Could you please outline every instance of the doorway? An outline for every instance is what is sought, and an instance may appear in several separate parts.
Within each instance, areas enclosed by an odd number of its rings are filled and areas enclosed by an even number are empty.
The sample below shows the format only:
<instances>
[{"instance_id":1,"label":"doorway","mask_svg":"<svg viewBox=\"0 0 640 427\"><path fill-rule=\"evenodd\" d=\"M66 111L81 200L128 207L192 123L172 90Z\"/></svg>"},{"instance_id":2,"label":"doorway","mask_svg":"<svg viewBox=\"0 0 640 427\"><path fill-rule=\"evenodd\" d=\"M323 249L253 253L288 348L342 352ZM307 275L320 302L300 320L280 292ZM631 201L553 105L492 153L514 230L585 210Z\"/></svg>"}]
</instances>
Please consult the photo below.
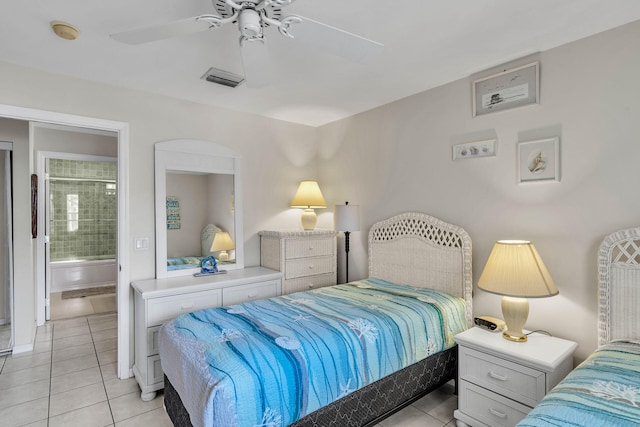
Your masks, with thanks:
<instances>
[{"instance_id":1,"label":"doorway","mask_svg":"<svg viewBox=\"0 0 640 427\"><path fill-rule=\"evenodd\" d=\"M81 316L112 313L117 312L116 299L117 266L116 257L117 229L117 158L113 157L68 153L38 151L38 174L44 176L44 190L45 207L44 212L45 252L45 320L57 320ZM90 139L90 135L82 134L81 138ZM106 139L102 137L100 143L109 143ZM83 144L85 150L88 144Z\"/></svg>"},{"instance_id":2,"label":"doorway","mask_svg":"<svg viewBox=\"0 0 640 427\"><path fill-rule=\"evenodd\" d=\"M118 181L120 188L117 196L118 202L118 231L117 256L118 278L117 282L118 332L118 378L128 378L132 377L130 347L130 313L129 266L129 245L128 174L129 166L126 154L129 150L129 127L128 123L34 109L0 104L0 117L27 122L30 128L29 137L31 141L34 126L38 125L49 124L74 127L80 129L90 129L114 132L118 135L118 153L122 153L118 159ZM44 280L40 281L39 276L45 277L42 271L36 271L38 278L36 285L35 316L37 325L43 325L45 321L45 315ZM14 330L17 330L18 319L23 329L29 330L33 320L30 316L18 318L14 315ZM35 245L38 258L43 256L44 245L39 239ZM31 312L29 299L22 302L26 311ZM42 212L44 206L41 197L38 201L38 211ZM20 241L21 248L25 246L25 242ZM32 259L27 253L26 259ZM19 302L14 299L14 306ZM14 260L17 254L14 250Z\"/></svg>"}]
</instances>

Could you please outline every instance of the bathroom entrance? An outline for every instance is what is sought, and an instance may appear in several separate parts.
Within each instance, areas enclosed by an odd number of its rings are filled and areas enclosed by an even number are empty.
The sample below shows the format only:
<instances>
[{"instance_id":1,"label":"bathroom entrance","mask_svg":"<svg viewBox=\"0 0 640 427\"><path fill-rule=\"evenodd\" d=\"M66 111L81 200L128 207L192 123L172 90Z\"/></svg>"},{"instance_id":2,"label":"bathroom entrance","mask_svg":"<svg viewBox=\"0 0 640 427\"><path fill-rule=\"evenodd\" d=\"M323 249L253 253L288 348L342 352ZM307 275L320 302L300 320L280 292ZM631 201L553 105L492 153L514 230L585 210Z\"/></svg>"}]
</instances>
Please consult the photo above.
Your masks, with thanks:
<instances>
[{"instance_id":1,"label":"bathroom entrance","mask_svg":"<svg viewBox=\"0 0 640 427\"><path fill-rule=\"evenodd\" d=\"M86 315L116 312L116 294L117 272L116 252L117 240L117 159L113 157L82 155L63 153L43 153L45 172L45 252L46 320L53 320Z\"/></svg>"}]
</instances>

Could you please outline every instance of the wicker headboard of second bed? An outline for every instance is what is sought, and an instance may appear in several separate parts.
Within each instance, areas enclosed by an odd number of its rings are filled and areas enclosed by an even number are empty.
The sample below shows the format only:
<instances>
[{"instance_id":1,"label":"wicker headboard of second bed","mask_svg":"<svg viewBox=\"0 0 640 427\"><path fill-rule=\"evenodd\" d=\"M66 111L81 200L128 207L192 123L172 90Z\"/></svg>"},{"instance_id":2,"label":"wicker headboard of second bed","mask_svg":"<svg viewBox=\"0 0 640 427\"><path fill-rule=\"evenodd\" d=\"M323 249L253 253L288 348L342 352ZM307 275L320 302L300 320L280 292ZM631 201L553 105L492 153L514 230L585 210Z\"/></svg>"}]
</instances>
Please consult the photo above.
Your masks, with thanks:
<instances>
[{"instance_id":1,"label":"wicker headboard of second bed","mask_svg":"<svg viewBox=\"0 0 640 427\"><path fill-rule=\"evenodd\" d=\"M601 244L598 257L599 283L599 308L598 327L599 331L598 344L602 345L616 339L632 339L640 342L640 311L638 307L640 303L640 228L632 228L612 233L605 238Z\"/></svg>"},{"instance_id":2,"label":"wicker headboard of second bed","mask_svg":"<svg viewBox=\"0 0 640 427\"><path fill-rule=\"evenodd\" d=\"M373 224L369 232L368 242L369 252L369 276L400 284L434 289L464 298L466 302L466 316L468 325L472 326L472 244L469 235L463 228L445 222L426 214L410 212L401 214Z\"/></svg>"}]
</instances>

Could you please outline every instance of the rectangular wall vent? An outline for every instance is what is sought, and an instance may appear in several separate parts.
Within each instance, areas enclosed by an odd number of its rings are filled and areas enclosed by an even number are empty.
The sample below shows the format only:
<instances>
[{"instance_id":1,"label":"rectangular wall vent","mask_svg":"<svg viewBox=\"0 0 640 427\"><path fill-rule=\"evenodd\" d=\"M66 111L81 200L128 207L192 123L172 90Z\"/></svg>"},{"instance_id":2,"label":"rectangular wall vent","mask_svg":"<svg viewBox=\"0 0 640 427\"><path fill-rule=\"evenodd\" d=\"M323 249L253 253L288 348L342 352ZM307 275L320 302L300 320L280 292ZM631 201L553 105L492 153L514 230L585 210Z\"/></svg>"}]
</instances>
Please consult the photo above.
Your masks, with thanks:
<instances>
[{"instance_id":1,"label":"rectangular wall vent","mask_svg":"<svg viewBox=\"0 0 640 427\"><path fill-rule=\"evenodd\" d=\"M200 78L209 82L215 83L234 88L244 81L244 77L238 75L230 72L218 69L212 67Z\"/></svg>"}]
</instances>

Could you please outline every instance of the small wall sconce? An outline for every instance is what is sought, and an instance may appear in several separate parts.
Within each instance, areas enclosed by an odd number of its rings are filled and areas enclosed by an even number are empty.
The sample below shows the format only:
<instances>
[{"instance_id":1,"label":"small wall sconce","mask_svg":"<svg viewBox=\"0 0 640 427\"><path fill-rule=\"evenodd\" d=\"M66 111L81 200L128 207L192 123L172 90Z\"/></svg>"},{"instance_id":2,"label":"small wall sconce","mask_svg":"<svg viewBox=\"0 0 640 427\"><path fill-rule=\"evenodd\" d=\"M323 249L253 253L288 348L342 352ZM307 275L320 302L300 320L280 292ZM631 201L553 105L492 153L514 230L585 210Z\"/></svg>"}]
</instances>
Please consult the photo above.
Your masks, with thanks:
<instances>
[{"instance_id":1,"label":"small wall sconce","mask_svg":"<svg viewBox=\"0 0 640 427\"><path fill-rule=\"evenodd\" d=\"M318 184L317 181L302 181L299 186L297 191L290 205L291 208L298 208L305 209L301 217L301 223L304 230L311 230L315 229L317 222L317 216L314 209L319 208L326 208L326 204Z\"/></svg>"}]
</instances>

